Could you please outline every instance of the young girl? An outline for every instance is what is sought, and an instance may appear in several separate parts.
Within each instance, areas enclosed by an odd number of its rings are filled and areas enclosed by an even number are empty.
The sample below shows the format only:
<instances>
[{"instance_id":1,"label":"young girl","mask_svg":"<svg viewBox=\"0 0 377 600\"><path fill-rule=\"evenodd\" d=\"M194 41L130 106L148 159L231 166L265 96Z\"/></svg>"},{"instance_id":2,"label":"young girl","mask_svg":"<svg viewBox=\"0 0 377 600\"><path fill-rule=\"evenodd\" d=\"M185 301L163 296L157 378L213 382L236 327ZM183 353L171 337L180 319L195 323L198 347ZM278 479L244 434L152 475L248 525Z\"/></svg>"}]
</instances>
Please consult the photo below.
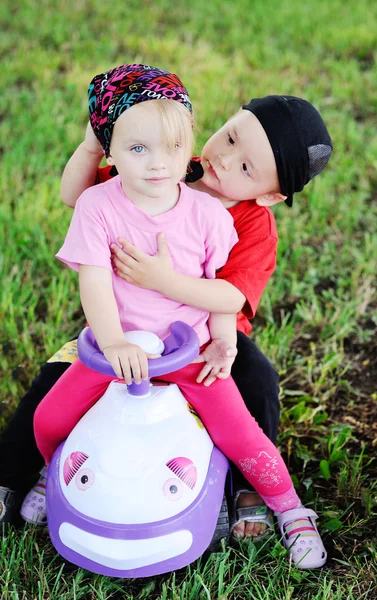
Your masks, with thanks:
<instances>
[{"instance_id":1,"label":"young girl","mask_svg":"<svg viewBox=\"0 0 377 600\"><path fill-rule=\"evenodd\" d=\"M79 271L82 304L98 343L119 377L139 381L146 376L146 357L140 349L125 342L121 329L143 328L166 337L174 308L188 312L185 320L194 327L202 344L207 344L210 335L228 347L236 342L232 316L211 315L207 323L208 313L198 308L182 307L182 303L125 282L121 285L112 273L109 244L117 241L123 228L127 238L147 254L156 253L156 235L163 228L173 257L173 268L185 277L214 277L215 270L223 264L236 239L226 212L216 200L179 183L187 138L179 126L183 114L177 117L173 127L163 117L168 101L143 101L158 94L168 82L169 97L174 97L172 84L167 73L159 74L158 83L150 80L154 70L138 65L113 70L93 81L95 100L92 122L111 164L115 165L120 175L112 180L84 193L79 200L66 241L58 256ZM325 563L326 553L314 522L317 517L313 512L302 507L280 455L249 414L232 379L222 379L223 357L211 356L216 381L208 388L197 383L201 367L195 363L162 379L179 385L185 396L198 412L216 445L236 464L268 505L277 512L280 528L294 561L304 568L318 567ZM111 378L94 373L76 361L36 410L35 425L37 442L47 463L60 440L65 438L80 416L102 395ZM138 91L132 99L130 93L130 85ZM181 90L187 103L186 92Z\"/></svg>"}]
</instances>

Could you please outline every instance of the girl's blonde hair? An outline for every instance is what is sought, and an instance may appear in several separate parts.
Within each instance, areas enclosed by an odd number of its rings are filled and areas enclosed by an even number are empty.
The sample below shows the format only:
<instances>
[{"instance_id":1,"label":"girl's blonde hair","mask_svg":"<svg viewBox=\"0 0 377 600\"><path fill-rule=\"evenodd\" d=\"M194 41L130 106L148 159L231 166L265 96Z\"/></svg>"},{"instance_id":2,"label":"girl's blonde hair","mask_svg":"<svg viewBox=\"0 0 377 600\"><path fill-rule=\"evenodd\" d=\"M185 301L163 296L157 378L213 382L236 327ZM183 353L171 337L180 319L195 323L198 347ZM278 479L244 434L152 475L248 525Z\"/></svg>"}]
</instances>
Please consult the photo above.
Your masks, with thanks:
<instances>
[{"instance_id":1,"label":"girl's blonde hair","mask_svg":"<svg viewBox=\"0 0 377 600\"><path fill-rule=\"evenodd\" d=\"M184 150L182 154L182 177L186 174L187 167L192 155L194 145L193 116L191 112L181 103L175 100L167 99L156 99L149 100L138 105L144 107L153 106L157 108L161 118L162 135L164 136L164 141L171 152L174 152L178 146Z\"/></svg>"}]
</instances>

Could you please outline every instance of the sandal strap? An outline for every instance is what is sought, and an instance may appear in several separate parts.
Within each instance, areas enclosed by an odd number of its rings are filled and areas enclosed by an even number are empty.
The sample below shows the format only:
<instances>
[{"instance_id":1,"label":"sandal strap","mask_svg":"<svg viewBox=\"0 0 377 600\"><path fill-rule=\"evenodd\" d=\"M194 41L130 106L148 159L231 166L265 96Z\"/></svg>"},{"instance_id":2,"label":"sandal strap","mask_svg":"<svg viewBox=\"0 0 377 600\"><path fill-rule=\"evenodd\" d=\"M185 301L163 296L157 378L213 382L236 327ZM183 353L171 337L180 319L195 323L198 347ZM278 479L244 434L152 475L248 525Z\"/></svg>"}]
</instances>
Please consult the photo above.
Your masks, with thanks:
<instances>
[{"instance_id":1,"label":"sandal strap","mask_svg":"<svg viewBox=\"0 0 377 600\"><path fill-rule=\"evenodd\" d=\"M311 509L303 507L289 510L282 513L275 513L278 521L279 527L282 528L288 521L292 521L297 520L304 518L311 518L315 520L318 519L318 515Z\"/></svg>"},{"instance_id":2,"label":"sandal strap","mask_svg":"<svg viewBox=\"0 0 377 600\"><path fill-rule=\"evenodd\" d=\"M267 530L273 531L274 529L272 513L269 508L264 505L262 506L253 506L240 508L235 511L234 517L231 521L230 528L231 533L237 525L243 521L250 523L262 523L266 526ZM265 535L266 531L265 533L261 535Z\"/></svg>"},{"instance_id":3,"label":"sandal strap","mask_svg":"<svg viewBox=\"0 0 377 600\"><path fill-rule=\"evenodd\" d=\"M236 510L236 514L237 520L244 520L250 522L263 521L267 514L268 514L268 510L266 506L252 506L248 507L243 507Z\"/></svg>"},{"instance_id":4,"label":"sandal strap","mask_svg":"<svg viewBox=\"0 0 377 600\"><path fill-rule=\"evenodd\" d=\"M7 507L11 507L16 501L17 493L13 490L0 488L0 502L1 502Z\"/></svg>"},{"instance_id":5,"label":"sandal strap","mask_svg":"<svg viewBox=\"0 0 377 600\"><path fill-rule=\"evenodd\" d=\"M245 507L237 507L238 500L241 494L258 494L255 490L242 489L237 491L233 497L233 517L231 525L232 530L240 521L253 522L258 522L265 523L268 528L273 529L273 522L272 511L264 504Z\"/></svg>"}]
</instances>

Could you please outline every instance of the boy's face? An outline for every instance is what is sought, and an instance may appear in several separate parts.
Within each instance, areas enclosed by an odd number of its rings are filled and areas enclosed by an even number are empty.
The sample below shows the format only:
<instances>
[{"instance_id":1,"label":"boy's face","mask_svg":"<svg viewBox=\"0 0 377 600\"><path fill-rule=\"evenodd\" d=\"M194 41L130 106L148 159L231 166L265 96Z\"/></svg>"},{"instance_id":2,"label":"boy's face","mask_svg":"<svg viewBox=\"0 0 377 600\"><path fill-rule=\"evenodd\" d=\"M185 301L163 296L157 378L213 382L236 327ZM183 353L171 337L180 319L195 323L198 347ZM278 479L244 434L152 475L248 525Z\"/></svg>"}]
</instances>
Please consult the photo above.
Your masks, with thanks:
<instances>
[{"instance_id":1,"label":"boy's face","mask_svg":"<svg viewBox=\"0 0 377 600\"><path fill-rule=\"evenodd\" d=\"M183 150L179 148L172 152L167 148L162 133L160 111L149 102L142 104L138 104L124 111L115 124L112 135L108 163L116 166L122 181L122 187L127 196L136 201L145 198L164 199L175 192L177 184L181 178L184 165Z\"/></svg>"},{"instance_id":2,"label":"boy's face","mask_svg":"<svg viewBox=\"0 0 377 600\"><path fill-rule=\"evenodd\" d=\"M201 163L204 170L202 182L224 198L236 201L255 199L261 199L260 204L269 204L263 201L263 197L276 193L274 197L279 197L272 204L284 199L279 190L279 183L274 155L265 131L256 117L250 111L242 109L224 124L206 143L201 153Z\"/></svg>"}]
</instances>

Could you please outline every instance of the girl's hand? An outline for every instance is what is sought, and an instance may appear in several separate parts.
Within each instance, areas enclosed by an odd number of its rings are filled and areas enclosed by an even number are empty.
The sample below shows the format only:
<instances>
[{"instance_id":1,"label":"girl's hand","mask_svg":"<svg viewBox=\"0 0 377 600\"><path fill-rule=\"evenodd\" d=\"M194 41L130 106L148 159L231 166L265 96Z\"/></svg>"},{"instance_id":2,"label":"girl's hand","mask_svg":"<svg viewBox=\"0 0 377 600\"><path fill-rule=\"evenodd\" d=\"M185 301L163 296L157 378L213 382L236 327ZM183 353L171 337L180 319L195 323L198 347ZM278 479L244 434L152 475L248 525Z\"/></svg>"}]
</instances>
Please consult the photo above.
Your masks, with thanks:
<instances>
[{"instance_id":1,"label":"girl's hand","mask_svg":"<svg viewBox=\"0 0 377 600\"><path fill-rule=\"evenodd\" d=\"M196 380L199 383L203 382L205 386L210 386L217 378L222 379L227 379L230 375L232 365L237 354L237 347L230 345L225 339L214 339L196 359L194 359L193 363L205 362L205 365L199 374Z\"/></svg>"},{"instance_id":2,"label":"girl's hand","mask_svg":"<svg viewBox=\"0 0 377 600\"><path fill-rule=\"evenodd\" d=\"M167 244L163 233L159 233L157 238L158 250L153 257L141 251L121 237L117 240L124 250L115 244L111 244L112 258L115 273L128 282L138 287L153 290L162 293L165 287L165 281L168 285L169 280L173 277L174 272Z\"/></svg>"},{"instance_id":3,"label":"girl's hand","mask_svg":"<svg viewBox=\"0 0 377 600\"><path fill-rule=\"evenodd\" d=\"M85 136L83 144L86 150L91 154L96 154L102 158L104 153L101 145L94 133L90 122L88 122L86 129Z\"/></svg>"},{"instance_id":4,"label":"girl's hand","mask_svg":"<svg viewBox=\"0 0 377 600\"><path fill-rule=\"evenodd\" d=\"M127 385L131 384L133 378L137 385L148 378L148 358L156 358L160 356L145 353L138 345L131 344L124 340L105 347L103 351L104 356L110 363L116 374L120 379L124 379Z\"/></svg>"}]
</instances>

